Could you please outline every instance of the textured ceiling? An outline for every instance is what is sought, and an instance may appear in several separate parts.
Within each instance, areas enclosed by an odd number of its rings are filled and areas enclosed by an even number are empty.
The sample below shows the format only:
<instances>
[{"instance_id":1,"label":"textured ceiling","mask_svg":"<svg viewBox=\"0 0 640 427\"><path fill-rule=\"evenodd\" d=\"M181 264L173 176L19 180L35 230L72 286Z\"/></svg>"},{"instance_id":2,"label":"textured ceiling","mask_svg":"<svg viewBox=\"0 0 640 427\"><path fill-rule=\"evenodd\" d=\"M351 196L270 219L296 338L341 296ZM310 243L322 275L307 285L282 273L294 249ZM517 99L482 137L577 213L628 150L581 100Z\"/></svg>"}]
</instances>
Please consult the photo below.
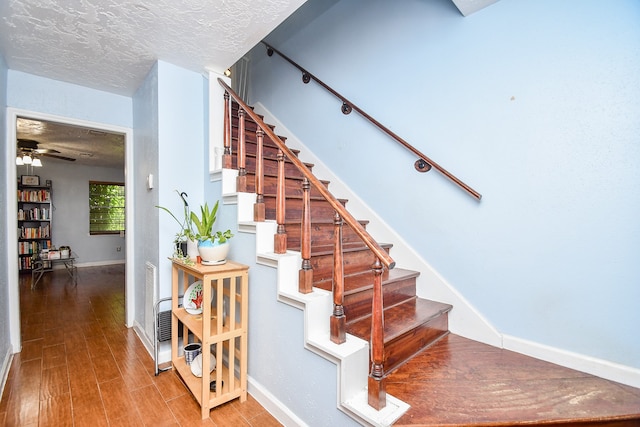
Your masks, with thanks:
<instances>
[{"instance_id":1,"label":"textured ceiling","mask_svg":"<svg viewBox=\"0 0 640 427\"><path fill-rule=\"evenodd\" d=\"M232 65L303 4L305 0L0 0L0 51L9 69L127 96L133 95L157 60L162 60L195 72L205 73L208 69L220 73ZM62 155L77 159L73 164L86 164L94 166L123 167L123 135L101 134L77 127L27 120L18 125L18 137L39 141L39 148L58 150ZM466 16L498 0L452 0L462 14ZM329 7L338 0L317 0L319 7ZM47 161L65 161L47 157Z\"/></svg>"},{"instance_id":2,"label":"textured ceiling","mask_svg":"<svg viewBox=\"0 0 640 427\"><path fill-rule=\"evenodd\" d=\"M0 51L9 69L127 96L133 95L157 60L162 60L198 73L212 70L220 73L231 66L300 6L305 0L35 0L0 0ZM77 160L69 163L108 167L124 167L124 140L122 135L97 132L79 127L39 121L19 119L17 137L38 141L40 149L57 150L59 154ZM57 158L41 156L43 162L66 162Z\"/></svg>"},{"instance_id":3,"label":"textured ceiling","mask_svg":"<svg viewBox=\"0 0 640 427\"><path fill-rule=\"evenodd\" d=\"M24 139L36 141L38 145L36 150L27 150L30 154L34 154L39 157L44 165L51 161L65 163L71 165L78 164L97 167L123 168L125 159L124 146L124 135L116 133L59 123L19 117L17 121L17 130L16 134L19 141ZM18 142L17 155L23 154ZM58 156L73 159L73 162L58 158ZM38 150L43 151L41 155Z\"/></svg>"},{"instance_id":4,"label":"textured ceiling","mask_svg":"<svg viewBox=\"0 0 640 427\"><path fill-rule=\"evenodd\" d=\"M58 80L129 96L135 92L156 60L162 60L195 72L210 70L221 72L233 64L302 4L306 0L138 0L1 0L0 5L0 50L9 68Z\"/></svg>"}]
</instances>

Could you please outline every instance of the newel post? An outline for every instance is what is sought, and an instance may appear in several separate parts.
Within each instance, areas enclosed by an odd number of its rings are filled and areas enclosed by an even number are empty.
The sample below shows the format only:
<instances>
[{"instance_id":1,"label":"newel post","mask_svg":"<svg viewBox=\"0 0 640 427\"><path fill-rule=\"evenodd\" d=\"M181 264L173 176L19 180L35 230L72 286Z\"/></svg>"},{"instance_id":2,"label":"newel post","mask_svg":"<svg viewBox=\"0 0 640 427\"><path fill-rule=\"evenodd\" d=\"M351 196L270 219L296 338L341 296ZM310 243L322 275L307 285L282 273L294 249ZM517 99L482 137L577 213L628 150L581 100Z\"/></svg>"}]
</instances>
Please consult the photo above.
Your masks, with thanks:
<instances>
[{"instance_id":1,"label":"newel post","mask_svg":"<svg viewBox=\"0 0 640 427\"><path fill-rule=\"evenodd\" d=\"M245 111L240 106L238 113L239 124L238 125L238 175L236 181L237 192L247 192L246 159L245 134Z\"/></svg>"},{"instance_id":2,"label":"newel post","mask_svg":"<svg viewBox=\"0 0 640 427\"><path fill-rule=\"evenodd\" d=\"M263 193L264 181L264 170L263 145L264 131L259 127L256 132L257 141L256 164L255 183L256 195L256 202L254 205L254 221L259 222L264 222L266 217L265 210L265 206Z\"/></svg>"},{"instance_id":3,"label":"newel post","mask_svg":"<svg viewBox=\"0 0 640 427\"><path fill-rule=\"evenodd\" d=\"M310 194L310 181L305 177L302 184L303 195L302 208L301 237L301 253L302 263L301 268L299 271L299 292L306 294L312 292L313 282L313 271L310 260L311 256L311 237Z\"/></svg>"},{"instance_id":4,"label":"newel post","mask_svg":"<svg viewBox=\"0 0 640 427\"><path fill-rule=\"evenodd\" d=\"M223 139L224 148L222 162L222 167L226 169L232 169L231 144L231 102L229 93L225 90L224 99L224 141Z\"/></svg>"},{"instance_id":5,"label":"newel post","mask_svg":"<svg viewBox=\"0 0 640 427\"><path fill-rule=\"evenodd\" d=\"M338 344L343 344L346 340L346 318L344 312L344 263L342 243L342 230L343 222L341 217L338 212L335 212L334 219L334 249L333 254L334 258L333 275L333 313L330 319L330 337L331 341Z\"/></svg>"},{"instance_id":6,"label":"newel post","mask_svg":"<svg viewBox=\"0 0 640 427\"><path fill-rule=\"evenodd\" d=\"M383 270L380 260L377 259L372 267L374 274L374 281L372 307L371 348L371 369L368 380L368 404L377 410L383 409L386 405L386 390L383 376L384 372L384 327L383 306L382 283L381 277Z\"/></svg>"},{"instance_id":7,"label":"newel post","mask_svg":"<svg viewBox=\"0 0 640 427\"><path fill-rule=\"evenodd\" d=\"M277 231L274 237L274 252L278 254L282 254L286 253L287 247L285 224L285 181L284 154L281 149L278 149L277 159L278 165L277 185L276 194L276 215Z\"/></svg>"}]
</instances>

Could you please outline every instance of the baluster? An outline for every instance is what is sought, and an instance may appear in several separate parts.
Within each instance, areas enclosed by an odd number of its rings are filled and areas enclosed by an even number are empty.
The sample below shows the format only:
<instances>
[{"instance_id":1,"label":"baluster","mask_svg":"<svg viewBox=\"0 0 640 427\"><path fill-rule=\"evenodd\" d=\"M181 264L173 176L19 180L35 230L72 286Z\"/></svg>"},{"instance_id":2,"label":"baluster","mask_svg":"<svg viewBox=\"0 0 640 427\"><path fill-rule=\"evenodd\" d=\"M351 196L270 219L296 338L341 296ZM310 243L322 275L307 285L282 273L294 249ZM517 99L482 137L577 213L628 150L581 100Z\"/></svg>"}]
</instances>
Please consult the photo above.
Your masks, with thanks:
<instances>
[{"instance_id":1,"label":"baluster","mask_svg":"<svg viewBox=\"0 0 640 427\"><path fill-rule=\"evenodd\" d=\"M285 224L285 181L284 154L280 148L277 155L278 169L276 197L276 212L277 232L274 238L274 252L278 254L282 254L286 253L287 248Z\"/></svg>"},{"instance_id":2,"label":"baluster","mask_svg":"<svg viewBox=\"0 0 640 427\"><path fill-rule=\"evenodd\" d=\"M231 102L229 93L225 90L224 99L224 149L222 163L222 167L228 169L232 169L231 144L231 109Z\"/></svg>"},{"instance_id":3,"label":"baluster","mask_svg":"<svg viewBox=\"0 0 640 427\"><path fill-rule=\"evenodd\" d=\"M374 274L374 279L372 307L371 348L371 370L368 380L368 404L377 410L383 409L386 405L386 390L383 377L384 371L383 367L384 357L384 322L383 307L382 284L381 277L383 270L380 259L377 259L372 267Z\"/></svg>"},{"instance_id":4,"label":"baluster","mask_svg":"<svg viewBox=\"0 0 640 427\"><path fill-rule=\"evenodd\" d=\"M301 250L302 264L299 273L299 292L306 294L312 292L313 275L313 271L310 260L311 256L311 238L310 195L310 181L305 177L302 185L303 193L302 212L301 235Z\"/></svg>"},{"instance_id":5,"label":"baluster","mask_svg":"<svg viewBox=\"0 0 640 427\"><path fill-rule=\"evenodd\" d=\"M263 147L264 131L259 127L256 132L257 141L256 164L255 180L256 198L256 202L254 205L254 221L259 222L264 222L266 217L265 210L265 206L263 193L264 181L264 170Z\"/></svg>"},{"instance_id":6,"label":"baluster","mask_svg":"<svg viewBox=\"0 0 640 427\"><path fill-rule=\"evenodd\" d=\"M338 212L335 212L334 221L334 255L333 278L333 305L334 303L333 313L330 320L330 337L331 341L338 344L343 344L346 340L346 318L344 314L344 269L342 243L342 232L343 222Z\"/></svg>"},{"instance_id":7,"label":"baluster","mask_svg":"<svg viewBox=\"0 0 640 427\"><path fill-rule=\"evenodd\" d=\"M238 112L239 123L238 128L238 175L236 180L237 192L247 192L246 179L246 158L245 135L245 113L244 109L240 108Z\"/></svg>"}]
</instances>

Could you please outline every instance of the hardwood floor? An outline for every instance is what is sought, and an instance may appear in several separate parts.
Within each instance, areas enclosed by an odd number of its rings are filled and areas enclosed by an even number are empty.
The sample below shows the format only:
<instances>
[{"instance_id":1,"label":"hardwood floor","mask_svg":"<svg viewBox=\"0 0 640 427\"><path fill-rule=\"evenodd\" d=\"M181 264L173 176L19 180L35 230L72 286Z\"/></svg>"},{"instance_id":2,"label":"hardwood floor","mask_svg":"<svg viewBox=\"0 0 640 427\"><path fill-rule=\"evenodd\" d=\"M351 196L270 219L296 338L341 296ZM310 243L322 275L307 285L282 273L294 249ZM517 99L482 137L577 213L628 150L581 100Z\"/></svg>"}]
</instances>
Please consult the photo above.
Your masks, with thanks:
<instances>
[{"instance_id":1,"label":"hardwood floor","mask_svg":"<svg viewBox=\"0 0 640 427\"><path fill-rule=\"evenodd\" d=\"M23 275L20 279L23 350L14 357L0 405L0 426L261 426L280 426L278 422L250 396L244 404L236 400L212 410L208 419L201 421L199 406L171 370L154 377L153 361L133 331L124 327L124 266L78 268L78 286L74 287L66 271L55 271L44 276L34 291L30 289L30 275ZM640 426L640 390L455 336L448 335L388 376L387 391L411 405L409 411L396 422L396 426L506 425Z\"/></svg>"},{"instance_id":2,"label":"hardwood floor","mask_svg":"<svg viewBox=\"0 0 640 427\"><path fill-rule=\"evenodd\" d=\"M396 422L395 426L415 426L419 425L440 426L462 425L503 426L519 425L624 426L640 426L640 389L630 387L509 351L496 348L454 335L448 335L395 371L388 377L387 386L388 393L410 404L411 408Z\"/></svg>"},{"instance_id":3,"label":"hardwood floor","mask_svg":"<svg viewBox=\"0 0 640 427\"><path fill-rule=\"evenodd\" d=\"M250 396L244 404L236 400L211 410L209 419L200 420L200 408L175 374L171 370L154 377L154 362L134 332L124 326L124 265L78 268L78 286L74 286L65 270L58 270L44 275L34 291L30 289L31 275L20 275L21 322L23 345L22 352L14 356L0 405L0 426L220 426L280 426L279 422L274 418Z\"/></svg>"}]
</instances>

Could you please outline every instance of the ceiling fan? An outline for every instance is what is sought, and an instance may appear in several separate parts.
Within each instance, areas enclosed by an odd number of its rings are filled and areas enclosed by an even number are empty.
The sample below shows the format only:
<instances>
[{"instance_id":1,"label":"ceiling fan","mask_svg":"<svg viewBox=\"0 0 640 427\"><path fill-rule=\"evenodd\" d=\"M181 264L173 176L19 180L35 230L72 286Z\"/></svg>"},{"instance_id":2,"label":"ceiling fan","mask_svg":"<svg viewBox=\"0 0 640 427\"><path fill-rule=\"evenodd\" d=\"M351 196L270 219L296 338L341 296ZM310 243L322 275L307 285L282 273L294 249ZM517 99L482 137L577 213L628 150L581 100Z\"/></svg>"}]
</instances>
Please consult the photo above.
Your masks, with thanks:
<instances>
[{"instance_id":1,"label":"ceiling fan","mask_svg":"<svg viewBox=\"0 0 640 427\"><path fill-rule=\"evenodd\" d=\"M52 149L42 148L38 148L39 143L37 141L28 139L17 139L17 147L20 152L24 153L35 154L41 156L45 156L59 159L69 161L75 161L76 159L60 155L58 150Z\"/></svg>"}]
</instances>

